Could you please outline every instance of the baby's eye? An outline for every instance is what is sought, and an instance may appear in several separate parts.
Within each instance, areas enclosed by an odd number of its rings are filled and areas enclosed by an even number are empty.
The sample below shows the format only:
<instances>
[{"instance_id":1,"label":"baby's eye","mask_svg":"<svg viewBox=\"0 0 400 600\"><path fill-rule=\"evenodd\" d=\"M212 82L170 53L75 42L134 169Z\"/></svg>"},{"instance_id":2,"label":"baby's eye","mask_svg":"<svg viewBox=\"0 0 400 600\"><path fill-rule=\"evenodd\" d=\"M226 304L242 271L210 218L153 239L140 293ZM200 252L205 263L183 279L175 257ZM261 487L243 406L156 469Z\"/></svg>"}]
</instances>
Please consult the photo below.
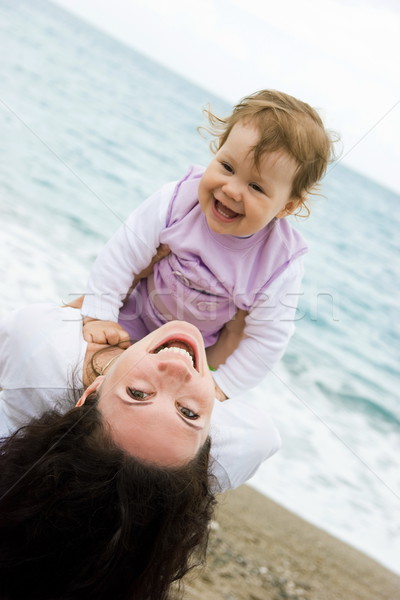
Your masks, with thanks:
<instances>
[{"instance_id":1,"label":"baby's eye","mask_svg":"<svg viewBox=\"0 0 400 600\"><path fill-rule=\"evenodd\" d=\"M254 183L250 184L250 187L256 191L262 193L264 193L264 190L257 184Z\"/></svg>"},{"instance_id":2,"label":"baby's eye","mask_svg":"<svg viewBox=\"0 0 400 600\"><path fill-rule=\"evenodd\" d=\"M227 163L223 162L221 163L223 167L227 172L232 173L233 173L233 168Z\"/></svg>"},{"instance_id":3,"label":"baby's eye","mask_svg":"<svg viewBox=\"0 0 400 600\"><path fill-rule=\"evenodd\" d=\"M195 413L186 407L184 407L178 404L178 410L182 413L184 417L193 420L195 420L199 418L199 415Z\"/></svg>"},{"instance_id":4,"label":"baby's eye","mask_svg":"<svg viewBox=\"0 0 400 600\"><path fill-rule=\"evenodd\" d=\"M127 392L129 396L136 400L146 400L149 396L150 398L151 394L143 391L132 388L127 388Z\"/></svg>"}]
</instances>

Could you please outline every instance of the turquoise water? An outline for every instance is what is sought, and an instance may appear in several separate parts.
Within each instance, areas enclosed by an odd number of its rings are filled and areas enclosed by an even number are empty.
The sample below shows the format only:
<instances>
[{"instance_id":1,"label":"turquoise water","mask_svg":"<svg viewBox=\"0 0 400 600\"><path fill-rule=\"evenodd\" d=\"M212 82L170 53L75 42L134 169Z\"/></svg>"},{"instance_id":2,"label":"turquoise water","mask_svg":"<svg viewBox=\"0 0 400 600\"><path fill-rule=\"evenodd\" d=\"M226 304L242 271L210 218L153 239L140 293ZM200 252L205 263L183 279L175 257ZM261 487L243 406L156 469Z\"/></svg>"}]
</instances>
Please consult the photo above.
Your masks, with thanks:
<instances>
[{"instance_id":1,"label":"turquoise water","mask_svg":"<svg viewBox=\"0 0 400 600\"><path fill-rule=\"evenodd\" d=\"M13 2L0 0L0 131L0 180L1 228L0 239L1 315L18 305L45 300L66 301L83 291L88 271L99 249L130 211L163 183L180 177L190 163L206 164L209 159L208 143L197 134L196 127L205 123L200 110L209 103L218 114L228 114L230 105L42 0ZM398 306L399 196L339 164L331 168L322 186L323 197L314 200L311 219L294 222L310 243L296 333L281 365L258 390L259 402L267 402L285 441L281 452L261 468L251 484L299 514L369 554L392 569L400 573L400 502L399 449L400 411L398 399L400 336L397 316Z\"/></svg>"}]
</instances>

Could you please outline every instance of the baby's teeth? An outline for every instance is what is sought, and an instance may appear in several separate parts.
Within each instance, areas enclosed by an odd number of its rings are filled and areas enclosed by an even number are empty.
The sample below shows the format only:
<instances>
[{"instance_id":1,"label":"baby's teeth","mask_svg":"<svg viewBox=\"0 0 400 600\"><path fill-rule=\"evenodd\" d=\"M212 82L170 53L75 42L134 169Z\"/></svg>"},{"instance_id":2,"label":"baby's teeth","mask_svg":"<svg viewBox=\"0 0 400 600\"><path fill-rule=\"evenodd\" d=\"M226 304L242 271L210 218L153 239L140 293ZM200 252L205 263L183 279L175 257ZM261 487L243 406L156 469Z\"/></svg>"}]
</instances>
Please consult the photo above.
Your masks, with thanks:
<instances>
[{"instance_id":1,"label":"baby's teeth","mask_svg":"<svg viewBox=\"0 0 400 600\"><path fill-rule=\"evenodd\" d=\"M229 218L229 215L225 213L221 207L219 207L218 210L218 212L224 216L224 217Z\"/></svg>"}]
</instances>

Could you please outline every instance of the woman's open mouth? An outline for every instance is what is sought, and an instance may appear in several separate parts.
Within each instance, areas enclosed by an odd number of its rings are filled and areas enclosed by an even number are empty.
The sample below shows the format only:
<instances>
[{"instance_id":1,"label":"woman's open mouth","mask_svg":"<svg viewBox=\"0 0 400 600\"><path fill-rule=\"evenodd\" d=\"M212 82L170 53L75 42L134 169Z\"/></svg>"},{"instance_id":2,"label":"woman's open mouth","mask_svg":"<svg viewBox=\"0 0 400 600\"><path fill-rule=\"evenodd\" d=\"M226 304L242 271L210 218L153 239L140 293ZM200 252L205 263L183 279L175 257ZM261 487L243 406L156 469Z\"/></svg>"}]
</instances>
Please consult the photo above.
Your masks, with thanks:
<instances>
[{"instance_id":1,"label":"woman's open mouth","mask_svg":"<svg viewBox=\"0 0 400 600\"><path fill-rule=\"evenodd\" d=\"M189 356L192 362L194 368L198 371L197 364L196 354L194 349L192 345L186 341L181 340L177 339L172 339L165 342L152 351L152 353L156 354L164 352L170 352L178 354L185 356Z\"/></svg>"},{"instance_id":2,"label":"woman's open mouth","mask_svg":"<svg viewBox=\"0 0 400 600\"><path fill-rule=\"evenodd\" d=\"M218 219L224 222L231 222L235 219L241 215L226 206L221 202L214 197L214 203L213 205L214 213Z\"/></svg>"}]
</instances>

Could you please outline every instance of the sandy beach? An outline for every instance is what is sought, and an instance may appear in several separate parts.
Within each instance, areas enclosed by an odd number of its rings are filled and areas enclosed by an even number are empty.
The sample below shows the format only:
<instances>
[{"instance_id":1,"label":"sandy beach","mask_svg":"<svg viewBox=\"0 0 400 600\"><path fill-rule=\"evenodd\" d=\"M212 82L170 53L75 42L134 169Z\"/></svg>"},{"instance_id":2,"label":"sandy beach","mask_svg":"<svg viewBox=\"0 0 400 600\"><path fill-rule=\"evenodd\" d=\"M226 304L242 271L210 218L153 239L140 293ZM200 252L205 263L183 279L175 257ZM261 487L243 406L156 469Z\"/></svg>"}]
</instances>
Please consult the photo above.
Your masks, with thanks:
<instances>
[{"instance_id":1,"label":"sandy beach","mask_svg":"<svg viewBox=\"0 0 400 600\"><path fill-rule=\"evenodd\" d=\"M367 556L305 521L259 493L248 486L242 486L236 490L226 493L220 497L211 531L207 564L203 570L194 572L186 579L184 600L395 600L400 597L400 577L386 569Z\"/></svg>"}]
</instances>

